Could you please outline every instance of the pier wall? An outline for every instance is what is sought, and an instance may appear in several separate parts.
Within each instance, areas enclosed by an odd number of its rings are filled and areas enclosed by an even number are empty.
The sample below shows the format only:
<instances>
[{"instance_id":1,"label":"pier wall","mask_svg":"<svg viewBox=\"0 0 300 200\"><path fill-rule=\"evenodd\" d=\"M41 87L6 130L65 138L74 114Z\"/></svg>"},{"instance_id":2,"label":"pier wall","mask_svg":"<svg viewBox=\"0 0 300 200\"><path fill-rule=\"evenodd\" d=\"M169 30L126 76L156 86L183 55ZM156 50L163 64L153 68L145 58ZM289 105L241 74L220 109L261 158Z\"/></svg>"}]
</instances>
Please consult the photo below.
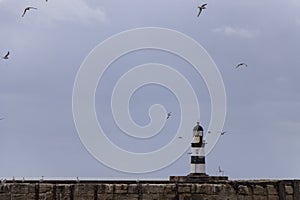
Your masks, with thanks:
<instances>
[{"instance_id":1,"label":"pier wall","mask_svg":"<svg viewBox=\"0 0 300 200\"><path fill-rule=\"evenodd\" d=\"M300 200L299 194L300 186L300 180L269 180L237 181L227 180L229 181L199 182L193 182L187 183L183 182L163 181L5 181L0 184L0 200L203 200L207 199L224 200Z\"/></svg>"}]
</instances>

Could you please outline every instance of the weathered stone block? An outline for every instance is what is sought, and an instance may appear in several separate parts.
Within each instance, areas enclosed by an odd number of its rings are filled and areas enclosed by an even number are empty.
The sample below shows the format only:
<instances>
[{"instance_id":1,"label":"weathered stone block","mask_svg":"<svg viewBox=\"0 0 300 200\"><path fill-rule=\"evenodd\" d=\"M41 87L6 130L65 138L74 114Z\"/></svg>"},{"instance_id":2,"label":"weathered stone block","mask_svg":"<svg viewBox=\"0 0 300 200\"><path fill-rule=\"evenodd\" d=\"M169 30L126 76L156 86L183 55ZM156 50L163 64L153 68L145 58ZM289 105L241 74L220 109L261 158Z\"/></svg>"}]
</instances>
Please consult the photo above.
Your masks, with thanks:
<instances>
[{"instance_id":1,"label":"weathered stone block","mask_svg":"<svg viewBox=\"0 0 300 200\"><path fill-rule=\"evenodd\" d=\"M27 199L25 194L12 194L11 196L11 200L26 200Z\"/></svg>"},{"instance_id":2,"label":"weathered stone block","mask_svg":"<svg viewBox=\"0 0 300 200\"><path fill-rule=\"evenodd\" d=\"M293 195L287 195L286 198L286 200L294 200Z\"/></svg>"},{"instance_id":3,"label":"weathered stone block","mask_svg":"<svg viewBox=\"0 0 300 200\"><path fill-rule=\"evenodd\" d=\"M239 195L237 198L237 200L253 200L252 196L246 195Z\"/></svg>"},{"instance_id":4,"label":"weathered stone block","mask_svg":"<svg viewBox=\"0 0 300 200\"><path fill-rule=\"evenodd\" d=\"M94 196L92 195L86 195L80 194L82 195L75 196L74 195L73 200L94 200Z\"/></svg>"},{"instance_id":5,"label":"weathered stone block","mask_svg":"<svg viewBox=\"0 0 300 200\"><path fill-rule=\"evenodd\" d=\"M101 200L112 200L113 198L113 194L99 194L98 192L98 199Z\"/></svg>"},{"instance_id":6,"label":"weathered stone block","mask_svg":"<svg viewBox=\"0 0 300 200\"><path fill-rule=\"evenodd\" d=\"M36 184L29 184L28 186L28 190L29 194L34 194L36 189Z\"/></svg>"},{"instance_id":7,"label":"weathered stone block","mask_svg":"<svg viewBox=\"0 0 300 200\"><path fill-rule=\"evenodd\" d=\"M286 194L289 194L287 195L292 194L293 194L293 187L291 186L285 185L285 190Z\"/></svg>"},{"instance_id":8,"label":"weathered stone block","mask_svg":"<svg viewBox=\"0 0 300 200\"><path fill-rule=\"evenodd\" d=\"M196 193L203 194L214 194L215 192L215 188L213 184L197 184L196 189Z\"/></svg>"},{"instance_id":9,"label":"weathered stone block","mask_svg":"<svg viewBox=\"0 0 300 200\"><path fill-rule=\"evenodd\" d=\"M94 193L95 187L95 185L91 184L76 184L74 187L74 195L79 196L82 194L91 195L95 194Z\"/></svg>"},{"instance_id":10,"label":"weathered stone block","mask_svg":"<svg viewBox=\"0 0 300 200\"><path fill-rule=\"evenodd\" d=\"M56 186L56 193L59 194L70 194L70 185L64 184L59 184L57 185Z\"/></svg>"},{"instance_id":11,"label":"weathered stone block","mask_svg":"<svg viewBox=\"0 0 300 200\"><path fill-rule=\"evenodd\" d=\"M115 193L120 194L127 194L128 192L128 185L126 184L119 184L115 185Z\"/></svg>"},{"instance_id":12,"label":"weathered stone block","mask_svg":"<svg viewBox=\"0 0 300 200\"><path fill-rule=\"evenodd\" d=\"M40 184L39 187L39 193L44 193L51 192L53 189L53 184Z\"/></svg>"},{"instance_id":13,"label":"weathered stone block","mask_svg":"<svg viewBox=\"0 0 300 200\"><path fill-rule=\"evenodd\" d=\"M253 188L253 195L266 195L266 192L264 187L258 185L254 185Z\"/></svg>"},{"instance_id":14,"label":"weathered stone block","mask_svg":"<svg viewBox=\"0 0 300 200\"><path fill-rule=\"evenodd\" d=\"M274 195L270 195L272 196L268 196L268 200L279 200L279 196L275 195L277 196Z\"/></svg>"},{"instance_id":15,"label":"weathered stone block","mask_svg":"<svg viewBox=\"0 0 300 200\"><path fill-rule=\"evenodd\" d=\"M160 194L164 193L164 185L162 184L144 184L143 187L143 193L147 194L151 193L152 194Z\"/></svg>"},{"instance_id":16,"label":"weathered stone block","mask_svg":"<svg viewBox=\"0 0 300 200\"><path fill-rule=\"evenodd\" d=\"M203 200L203 195L201 194L192 194L191 199L192 200Z\"/></svg>"},{"instance_id":17,"label":"weathered stone block","mask_svg":"<svg viewBox=\"0 0 300 200\"><path fill-rule=\"evenodd\" d=\"M10 192L11 188L11 186L7 184L2 184L4 185L0 185L0 193L6 193Z\"/></svg>"},{"instance_id":18,"label":"weathered stone block","mask_svg":"<svg viewBox=\"0 0 300 200\"><path fill-rule=\"evenodd\" d=\"M36 198L35 194L30 193L27 195L27 199L25 200L36 200ZM49 198L42 199L44 198L40 198L38 199L49 200L53 200L53 197Z\"/></svg>"},{"instance_id":19,"label":"weathered stone block","mask_svg":"<svg viewBox=\"0 0 300 200\"><path fill-rule=\"evenodd\" d=\"M42 200L53 200L53 194L50 192L47 193L39 194L39 199ZM35 195L33 195L32 198L28 198L27 200L31 199L29 200L35 200Z\"/></svg>"},{"instance_id":20,"label":"weathered stone block","mask_svg":"<svg viewBox=\"0 0 300 200\"><path fill-rule=\"evenodd\" d=\"M29 184L13 184L11 187L11 192L14 194L28 194L29 192Z\"/></svg>"},{"instance_id":21,"label":"weathered stone block","mask_svg":"<svg viewBox=\"0 0 300 200\"><path fill-rule=\"evenodd\" d=\"M238 188L238 194L243 195L250 195L251 193L251 191L249 187L243 185L239 185Z\"/></svg>"},{"instance_id":22,"label":"weathered stone block","mask_svg":"<svg viewBox=\"0 0 300 200\"><path fill-rule=\"evenodd\" d=\"M139 195L135 194L128 194L127 198L128 196L128 200L139 200Z\"/></svg>"},{"instance_id":23,"label":"weathered stone block","mask_svg":"<svg viewBox=\"0 0 300 200\"><path fill-rule=\"evenodd\" d=\"M113 193L114 188L113 184L98 184L98 194L101 193Z\"/></svg>"},{"instance_id":24,"label":"weathered stone block","mask_svg":"<svg viewBox=\"0 0 300 200\"><path fill-rule=\"evenodd\" d=\"M164 194L172 194L176 191L176 187L175 184L166 184L164 187Z\"/></svg>"},{"instance_id":25,"label":"weathered stone block","mask_svg":"<svg viewBox=\"0 0 300 200\"><path fill-rule=\"evenodd\" d=\"M253 195L253 200L264 200L268 199L267 196L261 195Z\"/></svg>"},{"instance_id":26,"label":"weathered stone block","mask_svg":"<svg viewBox=\"0 0 300 200\"><path fill-rule=\"evenodd\" d=\"M129 194L133 194L138 193L138 185L136 184L129 184L128 187L128 192Z\"/></svg>"},{"instance_id":27,"label":"weathered stone block","mask_svg":"<svg viewBox=\"0 0 300 200\"><path fill-rule=\"evenodd\" d=\"M179 196L179 200L191 200L192 199L192 195L190 194L182 194L180 195Z\"/></svg>"},{"instance_id":28,"label":"weathered stone block","mask_svg":"<svg viewBox=\"0 0 300 200\"><path fill-rule=\"evenodd\" d=\"M143 199L147 200L148 199L151 200L149 199L153 200L155 199L158 200L159 198L159 194L143 194L143 198L141 199L145 200Z\"/></svg>"},{"instance_id":29,"label":"weathered stone block","mask_svg":"<svg viewBox=\"0 0 300 200\"><path fill-rule=\"evenodd\" d=\"M0 193L0 199L3 200L11 200L11 195L7 193Z\"/></svg>"},{"instance_id":30,"label":"weathered stone block","mask_svg":"<svg viewBox=\"0 0 300 200\"><path fill-rule=\"evenodd\" d=\"M191 191L191 186L187 184L181 185L180 183L178 186L178 192L181 193L190 193Z\"/></svg>"},{"instance_id":31,"label":"weathered stone block","mask_svg":"<svg viewBox=\"0 0 300 200\"><path fill-rule=\"evenodd\" d=\"M267 188L267 194L270 195L278 195L278 192L274 185L267 185L266 190Z\"/></svg>"}]
</instances>

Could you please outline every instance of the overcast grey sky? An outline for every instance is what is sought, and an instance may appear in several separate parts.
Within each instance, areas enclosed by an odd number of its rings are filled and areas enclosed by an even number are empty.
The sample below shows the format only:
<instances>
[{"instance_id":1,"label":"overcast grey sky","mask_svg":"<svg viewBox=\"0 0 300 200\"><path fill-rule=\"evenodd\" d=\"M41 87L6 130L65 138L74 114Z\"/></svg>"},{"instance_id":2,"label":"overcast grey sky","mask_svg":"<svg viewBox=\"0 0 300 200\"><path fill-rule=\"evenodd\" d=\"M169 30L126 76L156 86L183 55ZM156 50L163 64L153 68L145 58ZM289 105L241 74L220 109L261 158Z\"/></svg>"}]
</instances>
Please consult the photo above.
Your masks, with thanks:
<instances>
[{"instance_id":1,"label":"overcast grey sky","mask_svg":"<svg viewBox=\"0 0 300 200\"><path fill-rule=\"evenodd\" d=\"M154 26L177 30L191 37L204 47L218 66L224 81L227 97L227 115L224 129L228 133L221 137L217 145L207 157L207 172L216 176L219 165L225 170L225 174L234 179L253 178L300 178L300 120L300 81L298 77L300 72L300 0L216 0L212 1L154 0L150 1L140 0L105 1L63 0L36 1L0 0L0 54L4 56L9 49L11 59L0 61L0 118L5 117L0 123L0 177L60 177L147 178L160 178L167 179L169 175L184 175L189 173L189 155L185 154L176 162L167 168L147 174L127 174L110 169L93 158L84 147L79 138L73 121L72 108L72 92L76 74L83 60L94 47L109 37L122 31L134 28ZM173 55L158 51L145 50L127 55L116 61L108 71L96 94L96 105L98 118L112 134L107 136L124 148L133 151L142 152L156 149L173 137L180 122L178 104L175 98L167 89L153 86L145 87L135 93L130 104L131 113L136 122L144 125L150 122L146 111L154 103L161 103L174 114L162 131L163 136L154 141L128 141L120 136L107 107L114 81L132 66L149 62L155 62L167 64L182 72L192 83L199 99L201 110L201 123L207 132L210 116L210 98L202 78L195 75L185 62ZM198 4L208 3L206 10L197 18ZM31 10L22 18L22 11L27 6L34 6L39 10ZM248 68L233 69L238 62L247 62ZM191 134L192 127L184 134Z\"/></svg>"}]
</instances>

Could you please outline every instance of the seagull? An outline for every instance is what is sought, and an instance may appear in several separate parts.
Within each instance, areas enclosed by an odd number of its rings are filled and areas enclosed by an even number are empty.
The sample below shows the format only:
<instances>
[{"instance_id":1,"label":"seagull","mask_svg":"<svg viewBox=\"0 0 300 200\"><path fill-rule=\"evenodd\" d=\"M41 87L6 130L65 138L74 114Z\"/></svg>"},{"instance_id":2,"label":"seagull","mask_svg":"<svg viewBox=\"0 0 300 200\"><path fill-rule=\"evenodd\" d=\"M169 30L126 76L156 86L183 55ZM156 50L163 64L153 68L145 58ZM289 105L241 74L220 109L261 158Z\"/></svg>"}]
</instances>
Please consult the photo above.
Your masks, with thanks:
<instances>
[{"instance_id":1,"label":"seagull","mask_svg":"<svg viewBox=\"0 0 300 200\"><path fill-rule=\"evenodd\" d=\"M178 139L182 139L184 137L180 136L179 135Z\"/></svg>"},{"instance_id":2,"label":"seagull","mask_svg":"<svg viewBox=\"0 0 300 200\"><path fill-rule=\"evenodd\" d=\"M170 112L168 113L167 114L167 118L165 119L169 119L171 115L171 112Z\"/></svg>"},{"instance_id":3,"label":"seagull","mask_svg":"<svg viewBox=\"0 0 300 200\"><path fill-rule=\"evenodd\" d=\"M23 15L22 13L22 17L24 17L27 11L31 9L38 9L34 7L26 7L24 10Z\"/></svg>"},{"instance_id":4,"label":"seagull","mask_svg":"<svg viewBox=\"0 0 300 200\"><path fill-rule=\"evenodd\" d=\"M221 172L223 176L224 174L224 169L223 171L219 165L218 170L218 171L220 174Z\"/></svg>"},{"instance_id":5,"label":"seagull","mask_svg":"<svg viewBox=\"0 0 300 200\"><path fill-rule=\"evenodd\" d=\"M23 177L22 180L22 182L25 182L25 177Z\"/></svg>"},{"instance_id":6,"label":"seagull","mask_svg":"<svg viewBox=\"0 0 300 200\"><path fill-rule=\"evenodd\" d=\"M4 57L3 55L3 59L8 59L10 54L9 50Z\"/></svg>"},{"instance_id":7,"label":"seagull","mask_svg":"<svg viewBox=\"0 0 300 200\"><path fill-rule=\"evenodd\" d=\"M76 177L76 182L79 183L80 182L79 177Z\"/></svg>"},{"instance_id":8,"label":"seagull","mask_svg":"<svg viewBox=\"0 0 300 200\"><path fill-rule=\"evenodd\" d=\"M226 132L226 131L224 131L220 133L222 134L220 135L224 135Z\"/></svg>"},{"instance_id":9,"label":"seagull","mask_svg":"<svg viewBox=\"0 0 300 200\"><path fill-rule=\"evenodd\" d=\"M199 11L197 17L199 17L203 9L206 9L206 5L208 4L203 4L200 6L198 6Z\"/></svg>"},{"instance_id":10,"label":"seagull","mask_svg":"<svg viewBox=\"0 0 300 200\"><path fill-rule=\"evenodd\" d=\"M236 69L243 66L246 67L247 67L249 66L245 63L238 63L240 64L236 65L235 69L236 67Z\"/></svg>"},{"instance_id":11,"label":"seagull","mask_svg":"<svg viewBox=\"0 0 300 200\"><path fill-rule=\"evenodd\" d=\"M39 182L43 182L44 180L44 176L41 176L40 180L39 181Z\"/></svg>"},{"instance_id":12,"label":"seagull","mask_svg":"<svg viewBox=\"0 0 300 200\"><path fill-rule=\"evenodd\" d=\"M219 132L221 135L223 135L227 132L226 131L223 131ZM209 134L213 133L211 132L213 131L208 131Z\"/></svg>"}]
</instances>

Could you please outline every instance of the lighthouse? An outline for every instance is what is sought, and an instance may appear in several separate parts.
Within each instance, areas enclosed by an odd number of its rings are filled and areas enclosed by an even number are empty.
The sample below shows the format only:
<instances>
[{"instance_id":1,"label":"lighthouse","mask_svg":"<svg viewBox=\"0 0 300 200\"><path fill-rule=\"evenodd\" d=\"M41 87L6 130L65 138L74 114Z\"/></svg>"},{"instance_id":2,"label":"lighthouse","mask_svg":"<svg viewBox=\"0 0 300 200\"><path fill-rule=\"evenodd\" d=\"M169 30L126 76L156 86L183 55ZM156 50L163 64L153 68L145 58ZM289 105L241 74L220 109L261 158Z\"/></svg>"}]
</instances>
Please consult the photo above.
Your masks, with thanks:
<instances>
[{"instance_id":1,"label":"lighthouse","mask_svg":"<svg viewBox=\"0 0 300 200\"><path fill-rule=\"evenodd\" d=\"M170 176L170 181L177 182L190 182L207 181L205 182L224 180L228 180L228 176L211 176L207 174L206 174L205 153L205 145L206 143L204 139L204 131L202 127L198 121L197 124L193 129L193 137L191 143L191 148L190 169L190 173L186 176Z\"/></svg>"},{"instance_id":2,"label":"lighthouse","mask_svg":"<svg viewBox=\"0 0 300 200\"><path fill-rule=\"evenodd\" d=\"M197 124L193 129L193 136L191 144L191 152L190 175L206 175L205 158L205 142L203 132L203 128L201 127L199 122L197 122Z\"/></svg>"}]
</instances>

